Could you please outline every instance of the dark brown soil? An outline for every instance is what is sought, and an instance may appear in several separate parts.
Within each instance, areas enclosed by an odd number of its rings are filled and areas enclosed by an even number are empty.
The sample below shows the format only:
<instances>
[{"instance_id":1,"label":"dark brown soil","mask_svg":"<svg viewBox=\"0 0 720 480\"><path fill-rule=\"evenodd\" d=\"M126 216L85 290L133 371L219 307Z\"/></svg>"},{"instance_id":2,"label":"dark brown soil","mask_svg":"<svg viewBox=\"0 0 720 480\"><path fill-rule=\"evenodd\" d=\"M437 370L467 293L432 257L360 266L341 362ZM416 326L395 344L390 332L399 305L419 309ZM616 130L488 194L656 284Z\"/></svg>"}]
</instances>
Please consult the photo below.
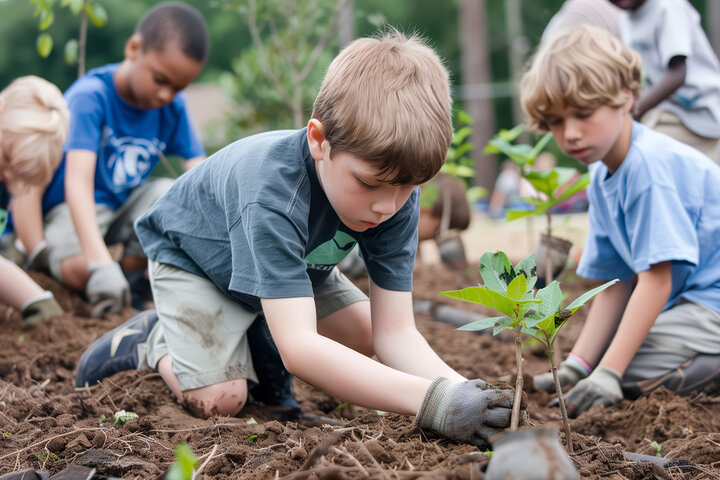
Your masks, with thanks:
<instances>
[{"instance_id":1,"label":"dark brown soil","mask_svg":"<svg viewBox=\"0 0 720 480\"><path fill-rule=\"evenodd\" d=\"M297 380L298 401L307 412L334 418L338 425L273 420L268 410L250 404L238 418L217 417L207 420L196 419L175 402L159 376L151 371L124 372L104 381L101 389L74 391L73 370L84 348L100 335L135 312L128 309L124 315L101 320L87 318L88 306L51 280L35 275L36 280L56 294L67 314L28 331L21 330L19 313L0 308L0 475L27 468L58 472L71 463L96 467L99 474L127 478L156 478L172 463L174 445L186 441L200 458L201 478L311 478L326 479L371 478L483 479L489 456L471 446L426 436L415 428L411 417L371 412L349 406ZM594 408L571 422L575 452L571 458L583 479L720 479L720 419L720 399L713 397L680 398L664 390L633 402L625 401L616 408ZM514 382L514 352L511 338L483 336L459 331L418 314L418 326L442 358L468 378L480 377L490 382ZM558 409L547 406L553 396L532 389L531 375L547 369L540 345L526 345L526 385L530 423L562 430ZM482 313L482 308L444 298L436 292L470 285L438 266L426 266L416 269L415 296ZM622 452L629 451L653 455L652 441L659 443L664 457L694 462L689 466L661 467L653 464L627 461ZM570 347L582 324L582 310L570 323L559 343L564 352ZM140 417L119 428L100 421L123 409L137 413ZM571 299L589 286L570 274L562 282Z\"/></svg>"}]
</instances>

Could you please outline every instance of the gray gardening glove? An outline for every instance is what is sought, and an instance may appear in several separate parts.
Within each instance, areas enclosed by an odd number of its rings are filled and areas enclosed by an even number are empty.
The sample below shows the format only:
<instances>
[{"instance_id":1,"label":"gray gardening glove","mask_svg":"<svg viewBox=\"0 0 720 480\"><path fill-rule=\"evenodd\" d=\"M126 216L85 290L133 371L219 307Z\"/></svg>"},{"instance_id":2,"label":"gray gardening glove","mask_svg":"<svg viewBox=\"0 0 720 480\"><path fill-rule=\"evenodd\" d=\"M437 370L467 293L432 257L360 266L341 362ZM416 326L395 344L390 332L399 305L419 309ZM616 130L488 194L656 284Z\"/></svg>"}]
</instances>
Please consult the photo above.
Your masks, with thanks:
<instances>
[{"instance_id":1,"label":"gray gardening glove","mask_svg":"<svg viewBox=\"0 0 720 480\"><path fill-rule=\"evenodd\" d=\"M64 313L62 309L59 305L50 291L45 291L43 294L30 300L24 304L21 313L23 320L22 328L27 328L48 318L61 315Z\"/></svg>"},{"instance_id":2,"label":"gray gardening glove","mask_svg":"<svg viewBox=\"0 0 720 480\"><path fill-rule=\"evenodd\" d=\"M575 386L579 381L588 376L586 369L578 360L571 357L569 357L560 364L557 372L561 387L568 385ZM533 376L533 384L535 388L544 390L549 393L555 393L555 386L552 371Z\"/></svg>"},{"instance_id":3,"label":"gray gardening glove","mask_svg":"<svg viewBox=\"0 0 720 480\"><path fill-rule=\"evenodd\" d=\"M42 240L28 257L24 267L27 269L34 270L46 273L50 272L49 261L49 255L46 241Z\"/></svg>"},{"instance_id":4,"label":"gray gardening glove","mask_svg":"<svg viewBox=\"0 0 720 480\"><path fill-rule=\"evenodd\" d=\"M487 447L489 437L509 427L514 393L510 390L502 390L489 387L483 380L477 379L454 383L443 377L438 377L432 383L426 393L416 418L416 425L421 428L433 431L454 440L469 443L481 448Z\"/></svg>"},{"instance_id":5,"label":"gray gardening glove","mask_svg":"<svg viewBox=\"0 0 720 480\"><path fill-rule=\"evenodd\" d=\"M621 377L618 372L610 368L604 367L598 367L586 378L578 382L576 386L566 394L565 401L569 417L574 417L594 406L610 406L618 403L623 399L623 395L620 384Z\"/></svg>"},{"instance_id":6,"label":"gray gardening glove","mask_svg":"<svg viewBox=\"0 0 720 480\"><path fill-rule=\"evenodd\" d=\"M108 313L120 313L124 305L130 304L130 296L129 285L125 277L119 264L113 261L92 263L89 267L90 275L86 288L86 294L89 301L94 306L91 312L91 316L98 319Z\"/></svg>"}]
</instances>

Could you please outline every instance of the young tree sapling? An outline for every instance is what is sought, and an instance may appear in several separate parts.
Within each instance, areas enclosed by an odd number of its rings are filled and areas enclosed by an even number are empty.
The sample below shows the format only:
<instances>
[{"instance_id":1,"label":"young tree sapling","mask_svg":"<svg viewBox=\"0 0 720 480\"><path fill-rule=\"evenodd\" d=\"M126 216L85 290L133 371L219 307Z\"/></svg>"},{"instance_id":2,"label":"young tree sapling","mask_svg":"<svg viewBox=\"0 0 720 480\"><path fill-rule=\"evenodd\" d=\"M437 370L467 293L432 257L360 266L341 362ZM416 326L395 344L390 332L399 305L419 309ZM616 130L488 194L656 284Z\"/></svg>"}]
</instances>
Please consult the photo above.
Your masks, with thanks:
<instances>
[{"instance_id":1,"label":"young tree sapling","mask_svg":"<svg viewBox=\"0 0 720 480\"><path fill-rule=\"evenodd\" d=\"M558 376L554 356L554 343L560 330L574 313L596 294L615 283L617 279L606 283L583 294L562 309L562 293L558 282L554 281L535 293L534 288L537 280L535 259L534 255L530 255L513 267L505 252L487 252L480 258L479 269L485 285L440 293L453 298L476 303L496 309L505 314L501 317L495 317L479 320L460 327L459 330L476 331L492 327L494 336L507 328L512 328L515 332L516 361L518 373L516 381L515 397L511 419L511 430L516 430L519 422L520 401L523 387L522 374L522 349L521 334L532 336L544 345L547 349L562 415L569 451L573 451L571 440L569 423Z\"/></svg>"}]
</instances>

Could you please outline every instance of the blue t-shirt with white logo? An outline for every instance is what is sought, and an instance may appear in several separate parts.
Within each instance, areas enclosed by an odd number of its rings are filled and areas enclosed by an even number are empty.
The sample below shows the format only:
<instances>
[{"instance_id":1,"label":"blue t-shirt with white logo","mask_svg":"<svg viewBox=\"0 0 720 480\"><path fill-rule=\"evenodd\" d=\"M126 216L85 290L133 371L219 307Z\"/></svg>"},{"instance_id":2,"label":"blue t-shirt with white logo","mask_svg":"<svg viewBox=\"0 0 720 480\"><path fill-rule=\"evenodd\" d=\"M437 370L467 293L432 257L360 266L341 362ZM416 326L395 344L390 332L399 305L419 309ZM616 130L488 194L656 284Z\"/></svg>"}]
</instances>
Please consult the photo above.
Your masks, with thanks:
<instances>
[{"instance_id":1,"label":"blue t-shirt with white logo","mask_svg":"<svg viewBox=\"0 0 720 480\"><path fill-rule=\"evenodd\" d=\"M261 311L260 298L313 297L313 288L326 280L331 270L358 244L370 276L377 285L388 290L408 291L412 290L412 273L417 245L417 227L419 215L419 188L415 190L397 213L379 225L362 232L352 231L341 222L320 185L308 147L306 131L302 130L269 132L241 139L217 152L178 179L173 185L135 224L136 233L148 258L177 267L210 280L223 292L252 311Z\"/></svg>"},{"instance_id":2,"label":"blue t-shirt with white logo","mask_svg":"<svg viewBox=\"0 0 720 480\"><path fill-rule=\"evenodd\" d=\"M156 109L143 109L131 105L119 95L113 81L113 76L119 64L110 64L90 71L71 85L64 95L70 111L70 129L64 152L71 150L89 150L97 153L97 162L95 174L95 202L116 209L126 201L133 189L142 183L151 173L159 161L158 151L165 155L178 155L186 159L203 156L205 152L199 138L188 117L184 95L181 91L169 105ZM43 213L64 201L65 157L46 190L43 200Z\"/></svg>"},{"instance_id":3,"label":"blue t-shirt with white logo","mask_svg":"<svg viewBox=\"0 0 720 480\"><path fill-rule=\"evenodd\" d=\"M720 233L720 167L699 151L634 121L632 128L631 144L627 155L618 169L610 176L605 164L599 161L589 166L591 182L588 188L589 208L589 233L577 273L583 277L601 280L617 278L626 280L658 263L671 261L672 289L665 309L671 308L680 298L706 306L720 313L720 251L718 244Z\"/></svg>"}]
</instances>

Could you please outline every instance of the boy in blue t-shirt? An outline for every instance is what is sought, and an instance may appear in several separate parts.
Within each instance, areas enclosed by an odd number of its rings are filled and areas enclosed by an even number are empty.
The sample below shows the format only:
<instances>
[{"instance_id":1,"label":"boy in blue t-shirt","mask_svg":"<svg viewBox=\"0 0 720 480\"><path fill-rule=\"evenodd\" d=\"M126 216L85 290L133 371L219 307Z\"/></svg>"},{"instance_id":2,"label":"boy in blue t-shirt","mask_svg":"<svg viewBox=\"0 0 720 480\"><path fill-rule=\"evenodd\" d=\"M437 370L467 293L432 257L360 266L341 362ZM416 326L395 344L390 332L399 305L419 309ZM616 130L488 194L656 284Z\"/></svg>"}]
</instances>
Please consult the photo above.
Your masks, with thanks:
<instances>
[{"instance_id":1,"label":"boy in blue t-shirt","mask_svg":"<svg viewBox=\"0 0 720 480\"><path fill-rule=\"evenodd\" d=\"M662 385L680 394L705 390L717 391L720 373L720 253L716 243L720 233L720 167L697 150L633 121L632 109L640 84L640 57L608 33L595 27L576 27L559 31L539 50L521 85L522 105L534 128L551 131L562 150L590 168L591 183L588 189L590 229L577 274L602 281L617 278L622 280L596 296L580 337L559 370L562 385L575 385L566 398L574 415L596 405L613 405L625 397L634 398ZM535 376L535 386L553 391L550 373Z\"/></svg>"},{"instance_id":2,"label":"boy in blue t-shirt","mask_svg":"<svg viewBox=\"0 0 720 480\"><path fill-rule=\"evenodd\" d=\"M347 46L329 66L306 129L263 133L230 144L178 180L134 226L147 255L157 314L143 313L94 342L79 361L75 384L84 386L123 369L156 367L175 396L196 416L235 415L244 407L248 393L273 406L297 407L286 370L332 395L362 406L417 416L417 425L457 440L485 445L488 437L509 425L512 391L494 389L481 380L467 380L439 359L415 327L411 294L419 212L419 185L434 176L443 164L452 134L449 77L434 51L417 39L394 33L378 39L359 39ZM335 267L358 243L370 276L370 300Z\"/></svg>"},{"instance_id":3,"label":"boy in blue t-shirt","mask_svg":"<svg viewBox=\"0 0 720 480\"><path fill-rule=\"evenodd\" d=\"M142 274L145 269L145 257L133 231L132 224L169 186L169 179L147 180L162 155L178 155L186 159L185 166L187 170L204 158L204 150L188 118L183 90L202 70L209 47L208 33L202 16L189 6L174 2L158 4L142 18L125 46L124 62L93 69L70 86L65 95L71 114L70 130L63 161L41 199L42 189L38 188L18 198L14 222L18 236L28 252L45 251L50 274L73 289L84 291L94 307L93 316L101 316L106 312L119 312L128 299L129 287L120 264L114 261L106 245L121 243L125 246L123 264L126 270ZM40 218L41 210L44 215L44 236Z\"/></svg>"}]
</instances>

